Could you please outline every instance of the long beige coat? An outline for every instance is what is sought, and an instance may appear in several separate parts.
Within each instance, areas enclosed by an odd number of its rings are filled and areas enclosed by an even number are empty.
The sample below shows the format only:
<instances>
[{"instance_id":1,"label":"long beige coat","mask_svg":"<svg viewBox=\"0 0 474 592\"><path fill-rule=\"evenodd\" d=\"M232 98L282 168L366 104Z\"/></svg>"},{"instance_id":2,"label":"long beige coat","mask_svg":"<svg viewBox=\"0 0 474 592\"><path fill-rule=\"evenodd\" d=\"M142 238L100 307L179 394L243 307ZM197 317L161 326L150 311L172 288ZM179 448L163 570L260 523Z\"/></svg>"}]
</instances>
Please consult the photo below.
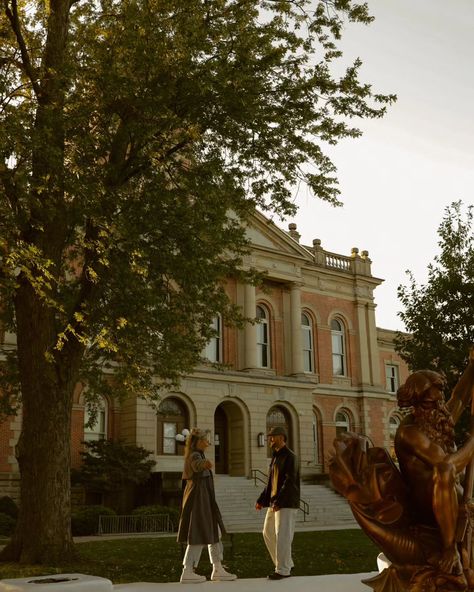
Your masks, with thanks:
<instances>
[{"instance_id":1,"label":"long beige coat","mask_svg":"<svg viewBox=\"0 0 474 592\"><path fill-rule=\"evenodd\" d=\"M193 451L185 461L183 477L186 482L183 498L177 541L193 545L217 543L220 539L219 529L223 535L225 531L221 514L216 502L212 472L205 468L205 455L199 451Z\"/></svg>"}]
</instances>

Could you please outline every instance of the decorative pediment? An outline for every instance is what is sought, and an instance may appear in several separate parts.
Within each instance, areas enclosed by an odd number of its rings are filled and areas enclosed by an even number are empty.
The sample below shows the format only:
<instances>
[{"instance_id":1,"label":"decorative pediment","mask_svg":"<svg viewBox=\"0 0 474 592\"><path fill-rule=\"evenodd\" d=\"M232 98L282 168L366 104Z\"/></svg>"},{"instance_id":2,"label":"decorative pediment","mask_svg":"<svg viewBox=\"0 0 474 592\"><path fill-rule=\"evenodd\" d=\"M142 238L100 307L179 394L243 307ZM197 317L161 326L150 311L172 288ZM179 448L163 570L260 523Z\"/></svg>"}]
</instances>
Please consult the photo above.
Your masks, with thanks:
<instances>
[{"instance_id":1,"label":"decorative pediment","mask_svg":"<svg viewBox=\"0 0 474 592\"><path fill-rule=\"evenodd\" d=\"M272 221L259 212L256 212L252 217L247 227L246 232L254 248L271 253L302 258L312 262L313 256L309 249L301 245L285 231L280 228Z\"/></svg>"}]
</instances>

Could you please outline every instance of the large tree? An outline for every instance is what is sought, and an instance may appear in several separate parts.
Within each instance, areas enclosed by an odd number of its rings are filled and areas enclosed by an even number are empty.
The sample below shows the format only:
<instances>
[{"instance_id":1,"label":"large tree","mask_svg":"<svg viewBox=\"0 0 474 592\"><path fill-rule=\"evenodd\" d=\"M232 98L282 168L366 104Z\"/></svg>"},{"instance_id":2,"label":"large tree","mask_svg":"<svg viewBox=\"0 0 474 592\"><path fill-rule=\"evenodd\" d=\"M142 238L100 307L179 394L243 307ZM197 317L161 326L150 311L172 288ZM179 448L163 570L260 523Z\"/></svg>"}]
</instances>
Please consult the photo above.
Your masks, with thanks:
<instances>
[{"instance_id":1,"label":"large tree","mask_svg":"<svg viewBox=\"0 0 474 592\"><path fill-rule=\"evenodd\" d=\"M294 211L293 192L304 181L317 197L337 204L338 194L334 165L324 153L324 144L361 134L349 119L380 117L394 97L380 95L358 80L359 59L337 77L332 66L341 56L336 45L346 21L370 23L366 5L347 0L157 0L2 0L0 19L0 282L4 324L17 333L17 348L4 366L4 395L16 402L21 391L22 429L17 451L21 475L21 511L15 535L2 556L26 562L50 562L65 558L73 549L69 525L70 429L73 390L78 381L88 382L89 393L103 389L155 397L157 380L174 381L197 362L216 310L230 321L239 322L239 312L228 303L224 287L225 278L257 279L252 270L242 270L242 255L247 251L244 224L256 206L286 215Z\"/></svg>"},{"instance_id":2,"label":"large tree","mask_svg":"<svg viewBox=\"0 0 474 592\"><path fill-rule=\"evenodd\" d=\"M398 295L404 309L399 315L403 321L408 333L397 333L396 349L413 370L426 368L445 373L448 383L447 393L451 391L467 365L470 346L474 345L474 248L473 205L464 209L462 202L458 201L448 206L438 230L440 253L434 257L434 262L429 265L427 283L419 285L411 272L407 272L410 280L407 286L400 285Z\"/></svg>"}]
</instances>

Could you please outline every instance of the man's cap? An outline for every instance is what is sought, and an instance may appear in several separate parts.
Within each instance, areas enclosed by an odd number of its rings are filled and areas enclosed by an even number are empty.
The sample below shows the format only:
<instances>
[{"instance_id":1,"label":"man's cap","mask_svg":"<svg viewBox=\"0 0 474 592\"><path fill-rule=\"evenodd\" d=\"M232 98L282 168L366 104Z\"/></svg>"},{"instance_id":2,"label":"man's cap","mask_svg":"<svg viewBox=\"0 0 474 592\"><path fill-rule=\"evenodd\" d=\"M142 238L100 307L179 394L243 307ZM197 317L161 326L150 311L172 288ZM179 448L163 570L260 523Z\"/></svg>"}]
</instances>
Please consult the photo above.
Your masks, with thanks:
<instances>
[{"instance_id":1,"label":"man's cap","mask_svg":"<svg viewBox=\"0 0 474 592\"><path fill-rule=\"evenodd\" d=\"M267 434L268 437L272 436L276 436L280 435L285 437L286 439L287 435L286 430L281 426L273 426Z\"/></svg>"}]
</instances>

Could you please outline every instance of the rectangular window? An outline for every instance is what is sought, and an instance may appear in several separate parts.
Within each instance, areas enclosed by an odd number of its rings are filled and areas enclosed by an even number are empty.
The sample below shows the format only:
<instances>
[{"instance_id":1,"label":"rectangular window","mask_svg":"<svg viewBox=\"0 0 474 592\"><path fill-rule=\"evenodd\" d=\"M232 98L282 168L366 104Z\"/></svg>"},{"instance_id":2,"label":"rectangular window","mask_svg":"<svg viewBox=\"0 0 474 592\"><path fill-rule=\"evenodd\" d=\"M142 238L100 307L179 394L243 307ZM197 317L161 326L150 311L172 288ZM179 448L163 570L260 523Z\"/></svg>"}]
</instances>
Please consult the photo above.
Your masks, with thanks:
<instances>
[{"instance_id":1,"label":"rectangular window","mask_svg":"<svg viewBox=\"0 0 474 592\"><path fill-rule=\"evenodd\" d=\"M313 361L312 340L312 336L311 332L310 327L304 326L302 328L303 354L304 372L313 372Z\"/></svg>"},{"instance_id":2,"label":"rectangular window","mask_svg":"<svg viewBox=\"0 0 474 592\"><path fill-rule=\"evenodd\" d=\"M333 375L340 376L344 376L344 356L343 337L338 334L332 334L332 347L333 371Z\"/></svg>"},{"instance_id":3,"label":"rectangular window","mask_svg":"<svg viewBox=\"0 0 474 592\"><path fill-rule=\"evenodd\" d=\"M391 393L396 393L398 389L399 385L399 379L398 366L390 364L386 364L385 368L386 372L386 390Z\"/></svg>"},{"instance_id":4,"label":"rectangular window","mask_svg":"<svg viewBox=\"0 0 474 592\"><path fill-rule=\"evenodd\" d=\"M175 437L177 433L177 423L165 422L163 424L163 454L176 454L176 441Z\"/></svg>"},{"instance_id":5,"label":"rectangular window","mask_svg":"<svg viewBox=\"0 0 474 592\"><path fill-rule=\"evenodd\" d=\"M222 331L221 322L221 318L219 315L214 318L211 326L214 330L216 334L206 345L203 352L203 357L212 362L216 363L221 362L221 337Z\"/></svg>"},{"instance_id":6,"label":"rectangular window","mask_svg":"<svg viewBox=\"0 0 474 592\"><path fill-rule=\"evenodd\" d=\"M258 363L259 367L265 368L269 367L268 344L268 325L264 322L257 325L257 343Z\"/></svg>"},{"instance_id":7,"label":"rectangular window","mask_svg":"<svg viewBox=\"0 0 474 592\"><path fill-rule=\"evenodd\" d=\"M91 441L97 441L106 438L106 412L104 407L98 410L94 424L91 426L89 425L90 419L90 414L86 406L84 420L85 425L84 430L84 441L88 442Z\"/></svg>"}]
</instances>

